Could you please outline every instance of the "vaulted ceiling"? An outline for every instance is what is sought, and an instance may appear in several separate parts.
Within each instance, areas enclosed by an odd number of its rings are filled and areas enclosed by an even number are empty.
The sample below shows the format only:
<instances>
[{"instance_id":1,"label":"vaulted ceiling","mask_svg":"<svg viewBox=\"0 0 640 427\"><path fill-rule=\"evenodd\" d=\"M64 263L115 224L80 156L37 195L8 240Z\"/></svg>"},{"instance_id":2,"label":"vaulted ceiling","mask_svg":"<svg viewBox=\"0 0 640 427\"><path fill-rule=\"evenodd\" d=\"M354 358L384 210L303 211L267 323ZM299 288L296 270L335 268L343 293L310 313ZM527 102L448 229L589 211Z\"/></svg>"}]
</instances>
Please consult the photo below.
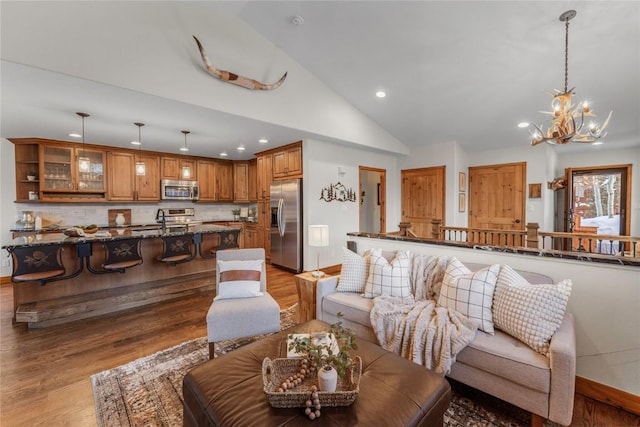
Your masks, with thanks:
<instances>
[{"instance_id":1,"label":"vaulted ceiling","mask_svg":"<svg viewBox=\"0 0 640 427\"><path fill-rule=\"evenodd\" d=\"M577 143L556 148L561 151L640 147L640 2L616 1L255 1L209 2L113 2L1 2L2 67L1 71L2 109L0 136L5 138L34 136L70 140L67 134L80 126L74 111L90 112L86 131L88 142L125 147L138 135L133 121L147 122L143 132L144 149L175 152L183 142L182 129L189 129L190 154L214 156L225 150L231 159L250 158L253 152L305 138L343 139L320 125L272 120L267 107L255 111L227 110L200 102L183 89L190 77L174 62L149 64L150 58L181 56L185 66L204 73L191 34L198 34L215 66L271 83L286 70L290 72L282 88L264 94L235 87L238 99L274 100L296 89L296 96L305 98L305 86L280 59L285 55L317 79L326 89L353 106L407 150L389 149L398 154L420 145L455 141L468 151L519 147L530 151L528 131L515 126L523 120L542 124L547 118L538 111L550 109L549 90L562 89L564 81L564 24L557 19L564 10L577 9L577 17L571 21L569 41L569 87L575 86L578 101L587 97L601 120L613 109L613 118L603 147ZM200 92L215 95L223 83L209 76ZM256 34L264 38L260 56L251 55ZM176 79L165 79L161 70L175 66ZM313 111L316 92L309 91L307 111ZM271 141L265 147L256 141L263 136ZM136 75L146 84L129 84ZM235 151L240 143L247 147L245 154ZM383 89L387 95L382 100L374 94Z\"/></svg>"}]
</instances>

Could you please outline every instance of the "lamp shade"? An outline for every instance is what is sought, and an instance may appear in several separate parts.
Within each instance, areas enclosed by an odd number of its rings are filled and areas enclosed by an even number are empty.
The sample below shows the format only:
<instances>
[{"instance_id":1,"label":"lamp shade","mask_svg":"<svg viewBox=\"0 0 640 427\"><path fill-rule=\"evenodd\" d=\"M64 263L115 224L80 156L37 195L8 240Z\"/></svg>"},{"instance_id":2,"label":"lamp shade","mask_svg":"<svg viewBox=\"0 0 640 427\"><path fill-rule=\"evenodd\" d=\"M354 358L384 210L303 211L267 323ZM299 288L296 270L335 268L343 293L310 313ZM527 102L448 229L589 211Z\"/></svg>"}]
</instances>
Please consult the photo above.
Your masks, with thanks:
<instances>
[{"instance_id":1,"label":"lamp shade","mask_svg":"<svg viewBox=\"0 0 640 427\"><path fill-rule=\"evenodd\" d=\"M329 245L329 229L328 225L309 225L309 245L314 247L327 246Z\"/></svg>"}]
</instances>

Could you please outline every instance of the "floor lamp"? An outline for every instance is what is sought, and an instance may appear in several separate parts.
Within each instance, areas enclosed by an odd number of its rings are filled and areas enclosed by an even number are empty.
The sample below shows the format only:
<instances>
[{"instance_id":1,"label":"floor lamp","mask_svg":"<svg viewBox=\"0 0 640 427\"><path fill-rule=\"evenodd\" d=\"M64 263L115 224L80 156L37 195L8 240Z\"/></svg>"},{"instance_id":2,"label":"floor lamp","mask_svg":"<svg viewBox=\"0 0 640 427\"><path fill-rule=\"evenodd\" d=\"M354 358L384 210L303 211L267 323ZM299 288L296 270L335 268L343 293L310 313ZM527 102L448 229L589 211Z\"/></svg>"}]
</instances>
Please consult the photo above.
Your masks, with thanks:
<instances>
[{"instance_id":1,"label":"floor lamp","mask_svg":"<svg viewBox=\"0 0 640 427\"><path fill-rule=\"evenodd\" d=\"M328 225L309 225L309 246L316 247L321 247L329 245L329 229ZM313 277L320 277L324 276L324 272L319 270L320 249L317 249L317 269L312 274Z\"/></svg>"}]
</instances>

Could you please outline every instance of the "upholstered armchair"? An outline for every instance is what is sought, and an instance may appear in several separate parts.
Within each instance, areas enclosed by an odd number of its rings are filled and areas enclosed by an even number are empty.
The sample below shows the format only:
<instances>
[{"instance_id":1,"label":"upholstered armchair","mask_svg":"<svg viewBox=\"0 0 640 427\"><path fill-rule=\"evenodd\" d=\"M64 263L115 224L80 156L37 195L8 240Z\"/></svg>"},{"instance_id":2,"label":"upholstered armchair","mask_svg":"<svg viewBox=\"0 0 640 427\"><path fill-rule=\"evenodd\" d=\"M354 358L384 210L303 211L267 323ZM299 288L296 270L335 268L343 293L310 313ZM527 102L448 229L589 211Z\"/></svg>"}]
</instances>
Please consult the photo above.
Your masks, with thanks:
<instances>
[{"instance_id":1,"label":"upholstered armchair","mask_svg":"<svg viewBox=\"0 0 640 427\"><path fill-rule=\"evenodd\" d=\"M207 333L209 345L209 355L210 359L214 358L215 343L224 340L241 338L276 332L280 330L280 311L278 303L267 292L267 284L264 249L259 248L243 249L222 250L217 252L216 273L216 296L207 313Z\"/></svg>"}]
</instances>

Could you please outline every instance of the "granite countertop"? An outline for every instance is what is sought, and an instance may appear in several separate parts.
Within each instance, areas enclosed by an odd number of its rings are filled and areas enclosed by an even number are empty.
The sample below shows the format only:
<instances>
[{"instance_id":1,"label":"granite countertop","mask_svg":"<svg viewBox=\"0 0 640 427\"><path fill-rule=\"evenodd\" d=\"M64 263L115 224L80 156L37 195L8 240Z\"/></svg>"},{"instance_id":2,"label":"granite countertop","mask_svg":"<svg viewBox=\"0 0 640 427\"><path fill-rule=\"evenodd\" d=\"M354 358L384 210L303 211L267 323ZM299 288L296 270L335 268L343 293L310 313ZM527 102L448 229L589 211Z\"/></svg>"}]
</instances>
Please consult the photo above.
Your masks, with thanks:
<instances>
[{"instance_id":1,"label":"granite countertop","mask_svg":"<svg viewBox=\"0 0 640 427\"><path fill-rule=\"evenodd\" d=\"M154 223L152 224L124 227L104 228L95 233L80 237L69 237L62 233L49 232L45 234L35 233L24 236L16 237L3 246L2 249L9 249L15 247L36 246L50 244L73 244L96 241L104 241L126 239L134 237L149 238L158 238L164 236L175 236L191 234L203 234L220 233L241 230L237 227L208 224L191 225L187 227L173 228L169 228L163 232L159 224ZM23 231L35 231L33 230L20 230Z\"/></svg>"}]
</instances>

